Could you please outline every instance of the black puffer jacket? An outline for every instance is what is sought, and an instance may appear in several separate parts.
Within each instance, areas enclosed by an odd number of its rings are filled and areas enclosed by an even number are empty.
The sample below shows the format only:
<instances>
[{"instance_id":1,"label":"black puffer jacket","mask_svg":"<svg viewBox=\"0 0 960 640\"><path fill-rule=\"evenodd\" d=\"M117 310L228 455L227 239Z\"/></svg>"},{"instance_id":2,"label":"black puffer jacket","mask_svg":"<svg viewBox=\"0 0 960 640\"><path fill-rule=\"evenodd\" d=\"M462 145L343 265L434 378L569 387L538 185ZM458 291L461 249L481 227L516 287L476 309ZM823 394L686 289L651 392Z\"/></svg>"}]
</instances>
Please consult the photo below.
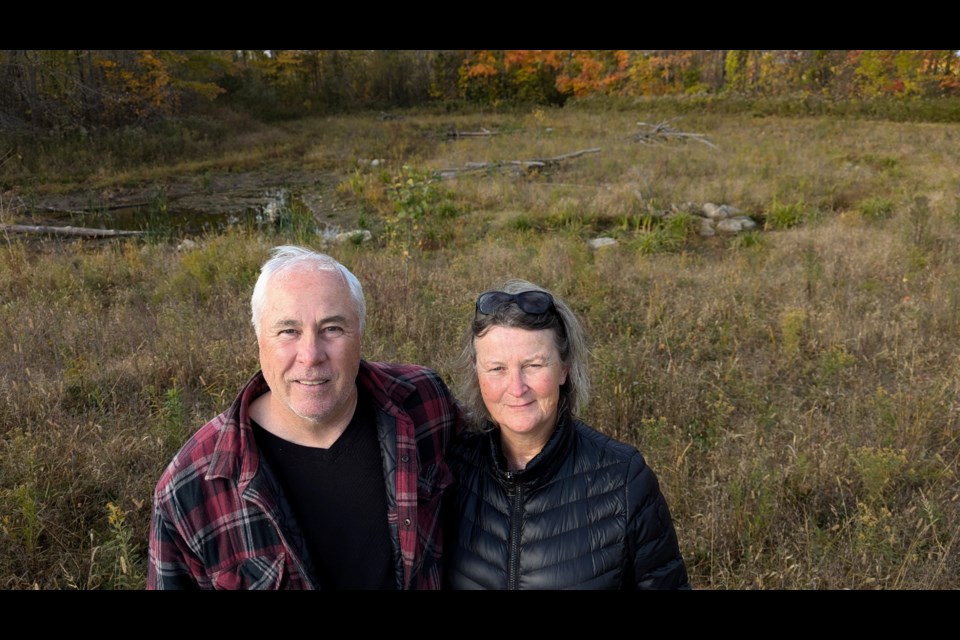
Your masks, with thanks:
<instances>
[{"instance_id":1,"label":"black puffer jacket","mask_svg":"<svg viewBox=\"0 0 960 640\"><path fill-rule=\"evenodd\" d=\"M465 436L453 452L451 464L457 483L449 511L446 587L456 589L657 589L690 588L672 520L655 475L635 448L607 437L578 420L563 419L545 447L522 472L507 472L498 430Z\"/></svg>"}]
</instances>

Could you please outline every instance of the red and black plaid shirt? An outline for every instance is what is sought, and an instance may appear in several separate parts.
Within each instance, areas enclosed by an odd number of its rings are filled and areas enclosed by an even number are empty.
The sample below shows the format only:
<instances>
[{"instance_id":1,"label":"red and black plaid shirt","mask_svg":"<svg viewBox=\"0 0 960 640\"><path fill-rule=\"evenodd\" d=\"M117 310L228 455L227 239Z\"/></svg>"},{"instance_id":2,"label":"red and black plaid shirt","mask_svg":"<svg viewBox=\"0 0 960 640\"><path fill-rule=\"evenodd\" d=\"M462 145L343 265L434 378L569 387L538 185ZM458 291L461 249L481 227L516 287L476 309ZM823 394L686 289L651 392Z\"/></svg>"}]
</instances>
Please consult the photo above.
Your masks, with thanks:
<instances>
[{"instance_id":1,"label":"red and black plaid shirt","mask_svg":"<svg viewBox=\"0 0 960 640\"><path fill-rule=\"evenodd\" d=\"M147 589L210 588L243 589L310 589L320 587L304 566L298 529L276 482L257 451L248 411L251 402L269 389L259 371L245 386L231 407L202 427L180 450L159 480L154 497L147 581ZM455 434L462 428L462 412L444 383L434 371L416 366L362 362L357 381L375 402L387 487L388 521L397 559L397 587L405 589L438 589L441 584L442 535L440 525L441 498L452 477L443 458Z\"/></svg>"}]
</instances>

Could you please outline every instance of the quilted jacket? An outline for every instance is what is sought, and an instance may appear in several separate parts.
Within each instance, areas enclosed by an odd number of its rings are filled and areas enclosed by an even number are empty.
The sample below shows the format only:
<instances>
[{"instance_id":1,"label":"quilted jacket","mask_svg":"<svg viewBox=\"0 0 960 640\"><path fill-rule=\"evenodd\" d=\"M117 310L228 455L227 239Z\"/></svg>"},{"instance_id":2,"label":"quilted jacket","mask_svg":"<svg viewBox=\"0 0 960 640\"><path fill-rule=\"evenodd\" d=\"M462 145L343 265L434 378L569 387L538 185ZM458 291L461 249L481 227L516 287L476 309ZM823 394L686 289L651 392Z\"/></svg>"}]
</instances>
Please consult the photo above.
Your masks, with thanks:
<instances>
[{"instance_id":1,"label":"quilted jacket","mask_svg":"<svg viewBox=\"0 0 960 640\"><path fill-rule=\"evenodd\" d=\"M543 450L521 471L507 471L497 430L465 435L456 446L450 462L457 484L447 515L451 537L447 553L445 588L459 589L690 589L687 573L672 520L656 476L637 449L607 437L577 419L563 419Z\"/></svg>"}]
</instances>

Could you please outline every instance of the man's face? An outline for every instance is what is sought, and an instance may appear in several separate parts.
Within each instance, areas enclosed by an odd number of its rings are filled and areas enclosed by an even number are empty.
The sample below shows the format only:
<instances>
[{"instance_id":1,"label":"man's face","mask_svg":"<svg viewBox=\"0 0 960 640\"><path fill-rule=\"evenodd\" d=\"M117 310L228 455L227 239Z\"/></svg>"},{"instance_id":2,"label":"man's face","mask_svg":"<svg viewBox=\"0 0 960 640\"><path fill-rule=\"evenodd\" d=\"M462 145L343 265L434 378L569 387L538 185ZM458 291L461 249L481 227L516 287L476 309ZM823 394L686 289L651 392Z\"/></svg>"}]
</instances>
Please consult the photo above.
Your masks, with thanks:
<instances>
[{"instance_id":1,"label":"man's face","mask_svg":"<svg viewBox=\"0 0 960 640\"><path fill-rule=\"evenodd\" d=\"M313 429L346 424L352 416L357 392L355 383L359 368L361 341L358 315L347 285L338 271L317 271L294 267L291 271L281 272L271 279L265 301L258 340L261 368L271 391L267 409L272 420L282 422L285 427Z\"/></svg>"}]
</instances>

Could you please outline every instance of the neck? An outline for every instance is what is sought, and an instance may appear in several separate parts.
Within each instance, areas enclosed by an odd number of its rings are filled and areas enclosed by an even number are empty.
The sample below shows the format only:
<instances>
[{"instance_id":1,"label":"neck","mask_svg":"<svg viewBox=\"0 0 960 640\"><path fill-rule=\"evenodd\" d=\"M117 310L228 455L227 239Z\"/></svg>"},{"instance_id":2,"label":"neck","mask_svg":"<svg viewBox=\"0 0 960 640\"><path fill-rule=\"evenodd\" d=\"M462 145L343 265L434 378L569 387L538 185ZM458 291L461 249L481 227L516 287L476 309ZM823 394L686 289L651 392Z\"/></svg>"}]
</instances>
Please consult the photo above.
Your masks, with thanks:
<instances>
[{"instance_id":1,"label":"neck","mask_svg":"<svg viewBox=\"0 0 960 640\"><path fill-rule=\"evenodd\" d=\"M336 419L327 421L313 420L307 417L299 416L294 420L280 418L271 410L270 397L273 392L269 391L254 400L250 407L250 415L264 429L282 439L302 446L327 449L331 447L349 426L357 407L357 394L353 395L352 401Z\"/></svg>"},{"instance_id":2,"label":"neck","mask_svg":"<svg viewBox=\"0 0 960 640\"><path fill-rule=\"evenodd\" d=\"M525 469L528 463L541 452L555 429L555 428L543 433L533 434L517 434L500 429L502 449L507 463L508 470L517 471Z\"/></svg>"}]
</instances>

